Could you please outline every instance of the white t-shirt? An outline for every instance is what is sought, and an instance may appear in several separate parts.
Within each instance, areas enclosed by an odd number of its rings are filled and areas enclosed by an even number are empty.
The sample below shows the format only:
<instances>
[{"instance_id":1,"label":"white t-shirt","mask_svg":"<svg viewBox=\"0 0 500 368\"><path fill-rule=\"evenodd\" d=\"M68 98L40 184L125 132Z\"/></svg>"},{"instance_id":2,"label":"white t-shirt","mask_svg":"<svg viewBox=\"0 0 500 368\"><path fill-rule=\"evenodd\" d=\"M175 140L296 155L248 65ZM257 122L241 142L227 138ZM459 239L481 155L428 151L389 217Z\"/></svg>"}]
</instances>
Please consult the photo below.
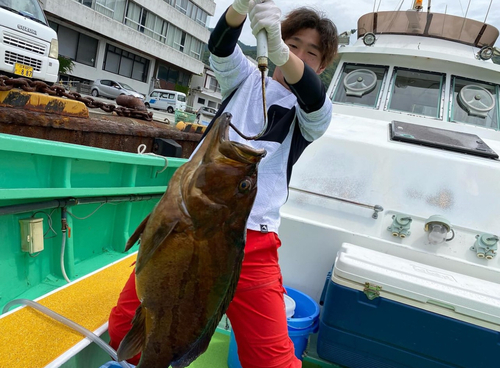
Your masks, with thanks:
<instances>
[{"instance_id":1,"label":"white t-shirt","mask_svg":"<svg viewBox=\"0 0 500 368\"><path fill-rule=\"evenodd\" d=\"M239 136L234 130L230 129L229 138L256 148L264 148L268 153L260 162L258 170L257 195L247 223L247 229L265 232L270 231L278 233L280 222L279 209L287 201L288 187L292 166L309 143L320 137L327 129L331 119L332 104L327 98L319 110L309 113L301 109L294 94L272 78L267 76L265 86L266 102L268 110L268 127L265 134L257 140L246 140ZM264 119L262 107L262 86L261 73L254 64L249 61L237 45L232 55L225 57L210 56L210 62L221 88L223 101L235 91L224 111L232 114L232 124L246 136L255 136L264 128Z\"/></svg>"}]
</instances>

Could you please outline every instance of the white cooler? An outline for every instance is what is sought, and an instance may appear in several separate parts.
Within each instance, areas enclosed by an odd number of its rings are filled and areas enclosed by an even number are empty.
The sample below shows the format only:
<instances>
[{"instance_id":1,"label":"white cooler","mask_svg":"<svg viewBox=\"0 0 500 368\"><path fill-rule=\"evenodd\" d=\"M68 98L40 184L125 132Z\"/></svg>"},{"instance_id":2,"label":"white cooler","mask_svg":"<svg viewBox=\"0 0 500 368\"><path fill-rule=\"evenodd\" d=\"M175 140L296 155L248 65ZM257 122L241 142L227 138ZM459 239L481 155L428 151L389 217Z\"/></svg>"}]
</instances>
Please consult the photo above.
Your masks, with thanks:
<instances>
[{"instance_id":1,"label":"white cooler","mask_svg":"<svg viewBox=\"0 0 500 368\"><path fill-rule=\"evenodd\" d=\"M441 269L350 244L344 244L337 256L331 278L328 282L321 314L318 341L318 355L322 358L350 368L400 368L404 367L425 368L463 367L500 368L500 284L482 280L469 276Z\"/></svg>"}]
</instances>

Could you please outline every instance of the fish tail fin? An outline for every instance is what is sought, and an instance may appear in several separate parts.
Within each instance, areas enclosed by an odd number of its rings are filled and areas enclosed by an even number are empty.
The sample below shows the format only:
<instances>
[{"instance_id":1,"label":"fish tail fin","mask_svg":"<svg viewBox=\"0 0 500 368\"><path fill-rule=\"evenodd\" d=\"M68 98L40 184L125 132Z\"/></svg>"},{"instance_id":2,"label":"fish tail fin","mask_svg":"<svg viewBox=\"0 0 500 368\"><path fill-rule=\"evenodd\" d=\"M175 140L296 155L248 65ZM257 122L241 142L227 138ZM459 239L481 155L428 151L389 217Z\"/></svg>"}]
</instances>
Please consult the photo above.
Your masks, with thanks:
<instances>
[{"instance_id":1,"label":"fish tail fin","mask_svg":"<svg viewBox=\"0 0 500 368\"><path fill-rule=\"evenodd\" d=\"M146 314L141 304L137 309L134 318L132 322L133 326L121 342L117 351L118 361L121 361L129 359L133 357L143 350L145 342L145 322Z\"/></svg>"}]
</instances>

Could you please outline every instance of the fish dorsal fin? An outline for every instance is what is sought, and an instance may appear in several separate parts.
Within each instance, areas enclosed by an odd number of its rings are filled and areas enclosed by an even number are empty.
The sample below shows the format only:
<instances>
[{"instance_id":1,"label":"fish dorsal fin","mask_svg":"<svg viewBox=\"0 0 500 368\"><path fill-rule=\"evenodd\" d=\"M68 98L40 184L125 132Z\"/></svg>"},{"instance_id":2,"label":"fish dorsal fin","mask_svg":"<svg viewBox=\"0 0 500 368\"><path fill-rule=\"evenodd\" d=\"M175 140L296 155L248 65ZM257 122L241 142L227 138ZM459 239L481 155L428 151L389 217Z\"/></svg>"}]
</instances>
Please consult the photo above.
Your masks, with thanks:
<instances>
[{"instance_id":1,"label":"fish dorsal fin","mask_svg":"<svg viewBox=\"0 0 500 368\"><path fill-rule=\"evenodd\" d=\"M153 235L147 239L142 239L141 242L139 254L137 260L135 273L138 275L142 269L147 263L151 258L159 247L163 244L164 240L168 237L178 223L180 221L176 220L175 221L159 226L158 227Z\"/></svg>"},{"instance_id":2,"label":"fish dorsal fin","mask_svg":"<svg viewBox=\"0 0 500 368\"><path fill-rule=\"evenodd\" d=\"M145 312L141 304L136 310L134 318L132 322L132 327L130 330L121 342L117 351L118 362L129 359L141 352L145 343L145 326Z\"/></svg>"},{"instance_id":3,"label":"fish dorsal fin","mask_svg":"<svg viewBox=\"0 0 500 368\"><path fill-rule=\"evenodd\" d=\"M130 237L127 242L126 244L125 251L127 251L137 242L145 227L147 222L149 219L150 215L148 215L139 225L134 232Z\"/></svg>"}]
</instances>

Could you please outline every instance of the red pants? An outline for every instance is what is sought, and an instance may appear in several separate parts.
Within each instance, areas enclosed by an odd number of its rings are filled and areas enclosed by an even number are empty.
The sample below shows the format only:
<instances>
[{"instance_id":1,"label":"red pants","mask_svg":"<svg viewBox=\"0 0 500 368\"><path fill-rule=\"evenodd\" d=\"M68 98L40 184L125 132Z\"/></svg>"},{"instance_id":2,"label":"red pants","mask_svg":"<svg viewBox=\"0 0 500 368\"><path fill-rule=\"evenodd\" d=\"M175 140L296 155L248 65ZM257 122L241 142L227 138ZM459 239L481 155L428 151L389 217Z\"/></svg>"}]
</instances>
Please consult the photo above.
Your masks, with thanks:
<instances>
[{"instance_id":1,"label":"red pants","mask_svg":"<svg viewBox=\"0 0 500 368\"><path fill-rule=\"evenodd\" d=\"M286 319L281 272L278 263L278 249L281 243L276 233L263 234L259 232L248 230L242 269L235 295L227 311L234 332L238 347L238 355L243 368L299 368L303 365L300 360L295 357L293 344L289 337ZM110 345L117 350L119 344L131 327L131 323L136 309L140 303L136 295L134 271L130 277L121 293L116 307L112 309L109 322ZM133 364L138 364L140 355L128 361Z\"/></svg>"},{"instance_id":2,"label":"red pants","mask_svg":"<svg viewBox=\"0 0 500 368\"><path fill-rule=\"evenodd\" d=\"M108 323L108 332L110 337L110 341L109 345L114 349L117 350L120 343L131 328L132 326L131 322L140 303L137 296L135 285L135 268L134 268L120 295L116 306L111 311ZM140 353L127 361L130 363L136 365L139 363Z\"/></svg>"},{"instance_id":3,"label":"red pants","mask_svg":"<svg viewBox=\"0 0 500 368\"><path fill-rule=\"evenodd\" d=\"M288 335L284 297L281 272L278 262L278 249L281 244L277 234L273 233L263 234L259 232L248 230L242 270L235 295L226 313L230 320L237 343L239 360L243 368L298 368L302 367L302 362L295 357L293 343Z\"/></svg>"}]
</instances>

